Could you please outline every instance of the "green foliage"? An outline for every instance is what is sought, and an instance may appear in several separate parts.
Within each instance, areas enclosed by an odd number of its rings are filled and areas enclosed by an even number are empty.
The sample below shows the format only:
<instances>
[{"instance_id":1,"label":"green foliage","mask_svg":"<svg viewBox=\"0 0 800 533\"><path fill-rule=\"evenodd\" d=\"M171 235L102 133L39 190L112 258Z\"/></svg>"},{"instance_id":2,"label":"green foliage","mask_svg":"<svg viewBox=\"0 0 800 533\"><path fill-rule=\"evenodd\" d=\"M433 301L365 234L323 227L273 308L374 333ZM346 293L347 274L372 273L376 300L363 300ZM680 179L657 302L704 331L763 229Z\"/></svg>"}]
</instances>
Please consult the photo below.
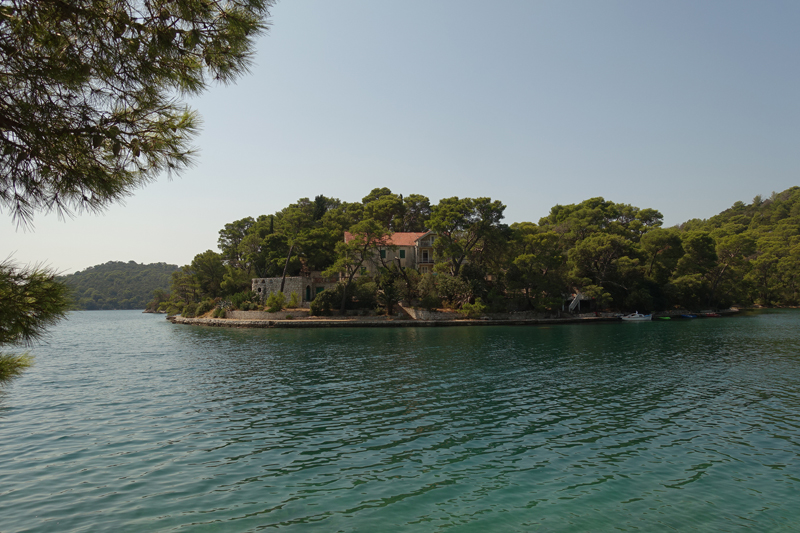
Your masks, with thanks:
<instances>
[{"instance_id":1,"label":"green foliage","mask_svg":"<svg viewBox=\"0 0 800 533\"><path fill-rule=\"evenodd\" d=\"M359 278L352 284L348 288L349 301L347 303L347 308L352 309L373 309L377 306L378 300L378 284L365 276Z\"/></svg>"},{"instance_id":2,"label":"green foliage","mask_svg":"<svg viewBox=\"0 0 800 533\"><path fill-rule=\"evenodd\" d=\"M239 247L255 223L253 217L247 217L227 224L219 231L218 246L226 265L236 268L242 268L242 252Z\"/></svg>"},{"instance_id":3,"label":"green foliage","mask_svg":"<svg viewBox=\"0 0 800 533\"><path fill-rule=\"evenodd\" d=\"M296 292L292 292L290 296L288 304L288 308L296 308L300 305L300 301L298 296Z\"/></svg>"},{"instance_id":4,"label":"green foliage","mask_svg":"<svg viewBox=\"0 0 800 533\"><path fill-rule=\"evenodd\" d=\"M381 284L377 294L377 299L380 304L386 307L387 314L392 315L394 310L394 306L401 300L401 286L395 280L388 279Z\"/></svg>"},{"instance_id":5,"label":"green foliage","mask_svg":"<svg viewBox=\"0 0 800 533\"><path fill-rule=\"evenodd\" d=\"M423 308L431 311L440 307L442 304L441 298L439 296L436 284L436 277L431 274L423 274L420 278L417 284L417 292L420 299L419 305Z\"/></svg>"},{"instance_id":6,"label":"green foliage","mask_svg":"<svg viewBox=\"0 0 800 533\"><path fill-rule=\"evenodd\" d=\"M230 298L230 304L233 310L250 310L257 299L257 295L252 291L248 290L233 294Z\"/></svg>"},{"instance_id":7,"label":"green foliage","mask_svg":"<svg viewBox=\"0 0 800 533\"><path fill-rule=\"evenodd\" d=\"M178 270L177 266L163 263L147 264L139 264L133 261L126 262L109 262L58 278L71 289L73 305L78 309L87 310L138 309L154 308L152 300L154 291L159 290L163 293L170 287L171 276Z\"/></svg>"},{"instance_id":8,"label":"green foliage","mask_svg":"<svg viewBox=\"0 0 800 533\"><path fill-rule=\"evenodd\" d=\"M68 288L57 281L54 271L39 267L19 267L7 260L0 264L0 346L7 344L21 344L30 345L44 334L45 329L58 321L64 316L69 305Z\"/></svg>"},{"instance_id":9,"label":"green foliage","mask_svg":"<svg viewBox=\"0 0 800 533\"><path fill-rule=\"evenodd\" d=\"M159 288L153 291L153 297L147 304L145 310L148 312L154 313L160 311L162 308L162 304L168 301L170 297L169 293L164 290Z\"/></svg>"},{"instance_id":10,"label":"green foliage","mask_svg":"<svg viewBox=\"0 0 800 533\"><path fill-rule=\"evenodd\" d=\"M214 300L206 299L199 303L195 311L195 316L200 316L216 308L216 304Z\"/></svg>"},{"instance_id":11,"label":"green foliage","mask_svg":"<svg viewBox=\"0 0 800 533\"><path fill-rule=\"evenodd\" d=\"M0 149L0 204L27 224L35 212L55 210L62 214L78 210L98 211L123 198L165 171L173 173L188 167L194 161L190 142L198 127L198 116L178 100L175 95L197 96L214 79L227 84L248 69L256 37L265 31L271 0L232 0L224 3L183 0L172 2L101 2L93 0L72 0L68 2L3 2L0 25L0 47L3 51L3 75L0 82Z\"/></svg>"},{"instance_id":12,"label":"green foliage","mask_svg":"<svg viewBox=\"0 0 800 533\"><path fill-rule=\"evenodd\" d=\"M341 294L344 288L341 284L333 288L326 289L318 293L310 305L310 311L312 315L319 316L327 316L331 315L331 311L338 306L341 299Z\"/></svg>"},{"instance_id":13,"label":"green foliage","mask_svg":"<svg viewBox=\"0 0 800 533\"><path fill-rule=\"evenodd\" d=\"M447 263L450 274L457 275L463 263L476 249L488 246L493 241L502 238L501 221L506 206L499 201L493 201L489 198L463 198L454 197L443 199L431 209L431 217L428 222L429 228L438 234L434 244L438 258Z\"/></svg>"},{"instance_id":14,"label":"green foliage","mask_svg":"<svg viewBox=\"0 0 800 533\"><path fill-rule=\"evenodd\" d=\"M181 316L188 318L194 318L197 314L197 309L198 305L194 302L190 302L185 306L181 312Z\"/></svg>"},{"instance_id":15,"label":"green foliage","mask_svg":"<svg viewBox=\"0 0 800 533\"><path fill-rule=\"evenodd\" d=\"M281 311L284 307L286 302L285 296L283 292L278 291L270 294L266 301L267 311L272 313Z\"/></svg>"},{"instance_id":16,"label":"green foliage","mask_svg":"<svg viewBox=\"0 0 800 533\"><path fill-rule=\"evenodd\" d=\"M424 309L430 311L434 311L442 306L442 300L434 293L428 293L421 297L419 305Z\"/></svg>"},{"instance_id":17,"label":"green foliage","mask_svg":"<svg viewBox=\"0 0 800 533\"><path fill-rule=\"evenodd\" d=\"M539 223L502 224L505 205L487 198L447 198L432 206L427 198L419 195L399 196L386 187L373 189L361 202L348 203L318 195L312 201L305 197L273 215L242 219L225 227L220 242L226 272L220 287L222 295L247 291L253 274L273 276L311 275L316 271L341 280L341 286L324 294L312 307L319 314L331 309L371 309L379 302L388 309L401 297L431 309L445 305L456 309L479 298L490 313L522 308L543 311L561 309L571 295L580 292L598 307L620 310L656 310L675 307L708 308L756 302L768 305L800 305L800 186L747 205L741 202L709 220L691 220L679 228L661 228L662 215L656 210L592 198L578 204L554 207ZM434 230L435 275L423 274L380 258L380 250L392 247L387 242L393 231ZM181 270L181 284L173 284L169 297L180 308L209 294L199 260Z\"/></svg>"},{"instance_id":18,"label":"green foliage","mask_svg":"<svg viewBox=\"0 0 800 533\"><path fill-rule=\"evenodd\" d=\"M458 311L461 315L467 318L478 318L483 315L488 310L487 306L483 302L481 298L476 298L475 303L464 303Z\"/></svg>"},{"instance_id":19,"label":"green foliage","mask_svg":"<svg viewBox=\"0 0 800 533\"><path fill-rule=\"evenodd\" d=\"M249 291L252 285L252 274L242 269L227 264L225 268L226 269L221 286L222 295L229 295Z\"/></svg>"},{"instance_id":20,"label":"green foliage","mask_svg":"<svg viewBox=\"0 0 800 533\"><path fill-rule=\"evenodd\" d=\"M214 298L222 295L222 285L226 271L223 261L222 255L208 250L195 256L190 266L197 284L200 297L207 297Z\"/></svg>"},{"instance_id":21,"label":"green foliage","mask_svg":"<svg viewBox=\"0 0 800 533\"><path fill-rule=\"evenodd\" d=\"M30 356L25 354L21 355L17 355L0 353L0 386L8 382L12 379L21 375L24 370L32 366L34 360Z\"/></svg>"},{"instance_id":22,"label":"green foliage","mask_svg":"<svg viewBox=\"0 0 800 533\"><path fill-rule=\"evenodd\" d=\"M40 267L20 267L7 260L0 264L0 346L11 344L18 344L30 345L44 335L45 329L63 317L69 305L68 288L57 280L54 271ZM32 360L29 356L0 353L0 385L15 377L32 364Z\"/></svg>"},{"instance_id":23,"label":"green foliage","mask_svg":"<svg viewBox=\"0 0 800 533\"><path fill-rule=\"evenodd\" d=\"M447 274L439 274L435 277L436 293L442 301L446 307L454 308L458 308L469 301L472 296L472 291L469 283L461 278Z\"/></svg>"}]
</instances>

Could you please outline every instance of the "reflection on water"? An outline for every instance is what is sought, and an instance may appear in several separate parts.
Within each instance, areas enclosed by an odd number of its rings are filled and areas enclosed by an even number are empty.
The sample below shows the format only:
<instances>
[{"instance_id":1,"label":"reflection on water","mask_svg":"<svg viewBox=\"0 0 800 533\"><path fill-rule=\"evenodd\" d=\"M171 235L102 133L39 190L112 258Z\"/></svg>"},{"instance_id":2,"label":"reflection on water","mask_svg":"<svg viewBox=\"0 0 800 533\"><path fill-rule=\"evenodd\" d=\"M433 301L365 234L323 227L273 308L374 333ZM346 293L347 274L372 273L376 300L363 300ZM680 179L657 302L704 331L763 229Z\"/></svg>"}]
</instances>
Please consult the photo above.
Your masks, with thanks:
<instances>
[{"instance_id":1,"label":"reflection on water","mask_svg":"<svg viewBox=\"0 0 800 533\"><path fill-rule=\"evenodd\" d=\"M37 365L0 396L0 531L163 530L253 531L271 527L356 531L396 530L425 531L454 528L458 531L664 529L792 529L800 517L795 501L798 490L800 343L796 334L800 313L783 311L720 319L652 323L509 327L318 330L224 330L174 326L159 317L131 312L77 312L55 330L49 344L36 349Z\"/></svg>"}]
</instances>

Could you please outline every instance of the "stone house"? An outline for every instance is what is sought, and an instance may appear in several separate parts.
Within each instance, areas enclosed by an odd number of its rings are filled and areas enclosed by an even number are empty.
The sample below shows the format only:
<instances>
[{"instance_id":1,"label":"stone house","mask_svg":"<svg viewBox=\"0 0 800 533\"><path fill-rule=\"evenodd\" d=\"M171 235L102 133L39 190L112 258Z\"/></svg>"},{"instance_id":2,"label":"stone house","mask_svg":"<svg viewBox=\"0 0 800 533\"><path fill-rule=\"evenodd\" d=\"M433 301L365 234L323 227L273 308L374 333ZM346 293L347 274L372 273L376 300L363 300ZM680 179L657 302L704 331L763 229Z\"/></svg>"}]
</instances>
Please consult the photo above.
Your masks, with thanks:
<instances>
[{"instance_id":1,"label":"stone house","mask_svg":"<svg viewBox=\"0 0 800 533\"><path fill-rule=\"evenodd\" d=\"M436 237L436 233L429 232L396 232L386 237L384 246L379 247L378 253L380 257L375 257L373 261L368 261L362 268L361 274L367 274L374 275L382 265L396 264L403 268L417 269L422 274L433 272L434 256L433 244ZM346 243L354 240L354 235L345 231L344 238Z\"/></svg>"},{"instance_id":2,"label":"stone house","mask_svg":"<svg viewBox=\"0 0 800 533\"><path fill-rule=\"evenodd\" d=\"M417 269L422 274L433 272L434 256L433 244L436 236L433 232L395 232L386 238L385 246L380 247L376 257L362 266L361 274L375 275L382 264L388 265L393 263L405 268ZM322 290L336 286L339 278L324 278L320 272L313 272L308 276L287 277L284 286L284 294L288 300L293 292L297 294L301 303L306 307ZM251 290L258 295L263 303L271 294L279 291L281 284L281 277L273 278L252 278L251 283ZM355 237L346 231L344 235L345 242L349 242Z\"/></svg>"},{"instance_id":3,"label":"stone house","mask_svg":"<svg viewBox=\"0 0 800 533\"><path fill-rule=\"evenodd\" d=\"M288 301L292 293L296 293L302 305L307 306L314 298L316 294L327 288L335 286L338 279L324 278L320 272L313 272L308 276L304 276L286 277L283 293ZM251 290L258 295L261 301L265 301L273 292L279 292L282 279L280 276L273 278L255 278L251 280Z\"/></svg>"}]
</instances>

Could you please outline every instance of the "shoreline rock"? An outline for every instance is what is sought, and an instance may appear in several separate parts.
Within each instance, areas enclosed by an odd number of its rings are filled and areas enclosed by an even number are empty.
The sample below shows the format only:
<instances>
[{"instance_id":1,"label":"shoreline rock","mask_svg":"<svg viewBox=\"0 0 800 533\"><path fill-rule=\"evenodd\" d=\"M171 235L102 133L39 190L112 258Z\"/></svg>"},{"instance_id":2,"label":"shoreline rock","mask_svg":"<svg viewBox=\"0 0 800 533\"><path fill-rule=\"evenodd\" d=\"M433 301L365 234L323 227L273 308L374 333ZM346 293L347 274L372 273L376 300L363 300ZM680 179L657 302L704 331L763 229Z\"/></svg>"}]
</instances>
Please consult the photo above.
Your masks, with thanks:
<instances>
[{"instance_id":1,"label":"shoreline rock","mask_svg":"<svg viewBox=\"0 0 800 533\"><path fill-rule=\"evenodd\" d=\"M510 325L516 326L578 323L620 322L619 316L580 316L556 318L493 318L487 317L476 319L453 318L429 320L379 316L375 317L356 317L352 316L336 317L308 317L289 319L280 319L276 318L264 319L257 317L249 319L241 318L186 318L176 315L165 318L174 324L210 327L245 328L259 329L272 328L333 328L378 327L392 328L405 327L452 327L475 326ZM739 313L740 309L729 309L718 312L723 316L731 316ZM658 316L669 316L669 313L663 313Z\"/></svg>"}]
</instances>

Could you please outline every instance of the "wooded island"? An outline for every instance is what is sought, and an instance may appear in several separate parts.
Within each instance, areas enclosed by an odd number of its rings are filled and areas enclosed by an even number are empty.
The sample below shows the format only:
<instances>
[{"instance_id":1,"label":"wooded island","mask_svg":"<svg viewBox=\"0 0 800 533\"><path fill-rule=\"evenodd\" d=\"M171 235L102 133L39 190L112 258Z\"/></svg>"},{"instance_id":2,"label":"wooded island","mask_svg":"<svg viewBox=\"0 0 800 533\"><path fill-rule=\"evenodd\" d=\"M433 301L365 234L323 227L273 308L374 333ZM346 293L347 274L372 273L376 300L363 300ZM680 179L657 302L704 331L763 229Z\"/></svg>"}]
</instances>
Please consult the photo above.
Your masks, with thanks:
<instances>
[{"instance_id":1,"label":"wooded island","mask_svg":"<svg viewBox=\"0 0 800 533\"><path fill-rule=\"evenodd\" d=\"M229 310L275 310L309 299L312 314L328 314L336 310L360 309L391 313L397 301L425 309L450 308L468 315L522 311L554 312L576 298L595 309L612 311L727 308L733 305L791 306L800 302L800 187L794 187L765 199L757 197L749 204L739 203L707 220L694 219L675 227L664 228L660 211L593 198L578 204L556 205L538 222L503 224L505 205L489 198L445 198L433 206L424 195L401 196L386 188L375 188L360 202L350 203L327 197L304 198L274 214L249 217L226 224L219 234L219 252L208 250L172 274L169 293L159 290L147 308L190 317L213 311L219 317ZM324 281L325 289L312 295L252 292L253 278L285 278L300 276ZM396 244L405 233L429 237L432 255L424 262L405 262L405 250Z\"/></svg>"}]
</instances>

